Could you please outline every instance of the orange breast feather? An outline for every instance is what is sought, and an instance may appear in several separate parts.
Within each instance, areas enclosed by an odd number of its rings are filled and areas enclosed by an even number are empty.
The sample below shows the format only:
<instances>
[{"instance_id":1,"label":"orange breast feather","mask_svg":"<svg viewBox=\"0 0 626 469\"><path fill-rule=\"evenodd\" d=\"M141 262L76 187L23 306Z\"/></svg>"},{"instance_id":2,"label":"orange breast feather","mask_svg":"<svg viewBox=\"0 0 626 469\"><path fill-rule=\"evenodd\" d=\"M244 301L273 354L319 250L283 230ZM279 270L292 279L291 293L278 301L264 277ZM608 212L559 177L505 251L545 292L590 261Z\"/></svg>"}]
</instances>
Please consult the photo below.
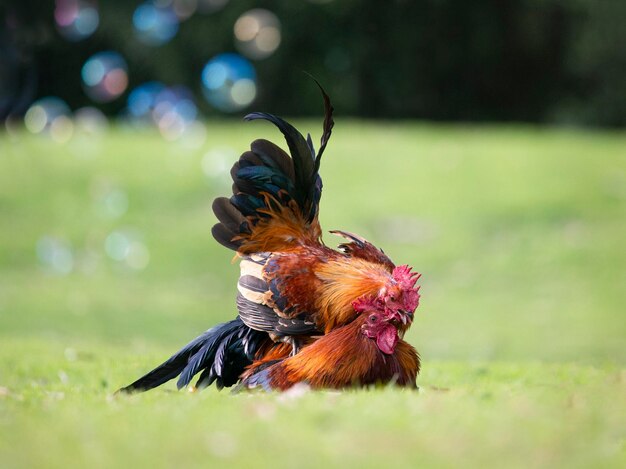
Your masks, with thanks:
<instances>
[{"instance_id":1,"label":"orange breast feather","mask_svg":"<svg viewBox=\"0 0 626 469\"><path fill-rule=\"evenodd\" d=\"M342 388L357 385L366 385L380 383L393 383L400 386L413 387L420 367L419 358L415 349L403 340L399 340L393 355L386 355L379 350L374 341L364 336L360 331L363 320L359 318L351 323L335 330L302 349L297 355L283 359L269 369L269 380L273 388L285 390L300 382L305 382L315 388ZM245 373L244 378L255 373L267 360L258 360ZM281 353L285 353L288 349L281 349L278 353L268 354L266 358L270 356L275 360L281 358Z\"/></svg>"}]
</instances>

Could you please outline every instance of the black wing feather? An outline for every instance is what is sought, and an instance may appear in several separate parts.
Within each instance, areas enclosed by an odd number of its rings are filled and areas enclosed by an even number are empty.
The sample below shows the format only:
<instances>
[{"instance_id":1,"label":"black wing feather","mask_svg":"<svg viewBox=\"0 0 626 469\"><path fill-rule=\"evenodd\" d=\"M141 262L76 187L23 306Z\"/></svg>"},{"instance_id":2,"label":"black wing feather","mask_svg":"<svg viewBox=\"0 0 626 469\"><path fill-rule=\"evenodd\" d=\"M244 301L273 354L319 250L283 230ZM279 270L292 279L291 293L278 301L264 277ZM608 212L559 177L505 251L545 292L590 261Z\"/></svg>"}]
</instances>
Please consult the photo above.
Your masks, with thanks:
<instances>
[{"instance_id":1,"label":"black wing feather","mask_svg":"<svg viewBox=\"0 0 626 469\"><path fill-rule=\"evenodd\" d=\"M254 276L250 275L241 276L238 282L240 286L254 292L260 293L264 293L268 291L268 284L263 280Z\"/></svg>"},{"instance_id":2,"label":"black wing feather","mask_svg":"<svg viewBox=\"0 0 626 469\"><path fill-rule=\"evenodd\" d=\"M314 322L296 318L291 319L287 318L280 318L275 329L277 334L282 335L299 335L319 333L319 331Z\"/></svg>"},{"instance_id":3,"label":"black wing feather","mask_svg":"<svg viewBox=\"0 0 626 469\"><path fill-rule=\"evenodd\" d=\"M260 331L273 332L278 324L278 316L273 310L273 309L265 305L259 304L247 299L243 295L238 294L236 302L241 320L249 327L255 330Z\"/></svg>"}]
</instances>

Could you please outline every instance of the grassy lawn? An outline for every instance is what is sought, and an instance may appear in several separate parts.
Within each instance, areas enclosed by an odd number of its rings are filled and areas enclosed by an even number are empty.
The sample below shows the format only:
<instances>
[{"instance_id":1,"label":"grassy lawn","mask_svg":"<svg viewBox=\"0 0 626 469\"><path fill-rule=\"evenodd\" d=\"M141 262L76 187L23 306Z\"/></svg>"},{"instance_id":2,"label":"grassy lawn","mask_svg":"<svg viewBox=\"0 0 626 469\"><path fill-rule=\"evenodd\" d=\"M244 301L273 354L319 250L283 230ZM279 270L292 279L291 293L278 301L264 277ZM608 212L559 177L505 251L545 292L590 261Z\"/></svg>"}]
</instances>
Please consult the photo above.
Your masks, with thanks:
<instances>
[{"instance_id":1,"label":"grassy lawn","mask_svg":"<svg viewBox=\"0 0 626 469\"><path fill-rule=\"evenodd\" d=\"M113 391L137 377L214 323L233 317L236 275L231 253L210 238L212 198L229 192L228 169L252 139L262 136L282 144L282 137L268 123L208 122L205 141L166 142L154 132L114 128L99 136L78 135L65 144L23 133L0 135L0 467L193 467L215 463L244 466L312 467L457 466L529 467L625 467L626 458L626 134L518 126L444 126L415 123L369 123L340 120L323 161L322 227L358 232L380 246L398 263L409 263L422 273L422 302L408 337L424 360L419 393L386 389L277 395L233 395L211 389L197 394L175 392L173 383L145 395L113 397ZM301 121L297 127L318 136L321 122ZM326 234L327 245L339 241Z\"/></svg>"}]
</instances>

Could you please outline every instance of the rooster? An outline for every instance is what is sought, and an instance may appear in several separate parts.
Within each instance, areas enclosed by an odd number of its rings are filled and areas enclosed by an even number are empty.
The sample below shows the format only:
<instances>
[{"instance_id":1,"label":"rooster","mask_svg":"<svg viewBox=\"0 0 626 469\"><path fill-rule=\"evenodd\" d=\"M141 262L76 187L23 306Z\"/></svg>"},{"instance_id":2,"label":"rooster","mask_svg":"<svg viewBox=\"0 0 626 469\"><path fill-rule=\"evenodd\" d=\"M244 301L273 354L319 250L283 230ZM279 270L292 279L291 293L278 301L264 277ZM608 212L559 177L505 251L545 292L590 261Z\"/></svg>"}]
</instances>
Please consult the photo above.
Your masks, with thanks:
<instances>
[{"instance_id":1,"label":"rooster","mask_svg":"<svg viewBox=\"0 0 626 469\"><path fill-rule=\"evenodd\" d=\"M244 118L248 121L262 119L273 123L284 136L291 155L267 140L257 140L251 143L251 151L244 152L231 170L233 195L229 198L219 197L213 202L213 210L219 222L212 229L213 237L224 246L235 251L240 260L241 273L238 281L237 318L208 330L161 365L122 390L127 391L146 391L178 376L178 388L187 386L198 372L202 372L195 386L200 389L215 383L218 388L235 385L247 366L265 356L285 359L291 356L295 361L286 361L284 366L304 360L295 360L301 348L314 342L316 338L340 329L360 318L365 310L375 310L397 325L398 333L401 337L410 325L419 302L418 274L405 265L396 266L385 253L360 236L342 231L330 231L347 240L336 250L324 245L318 217L322 183L318 170L334 124L330 99L320 86L324 102L325 116L319 151L315 151L310 134L306 139L291 125L279 117L265 113L251 113ZM310 346L305 357L317 349Z\"/></svg>"},{"instance_id":2,"label":"rooster","mask_svg":"<svg viewBox=\"0 0 626 469\"><path fill-rule=\"evenodd\" d=\"M298 354L285 358L279 354L268 354L262 359L254 362L244 373L238 389L245 388L249 389L259 387L267 391L276 390L284 391L299 383L305 383L314 388L343 388L357 385L361 386L382 383L390 383L404 387L415 387L420 365L419 357L415 349L399 337L399 323L396 316L388 309L381 310L367 300L361 304L363 313L353 321L330 332L304 348Z\"/></svg>"}]
</instances>

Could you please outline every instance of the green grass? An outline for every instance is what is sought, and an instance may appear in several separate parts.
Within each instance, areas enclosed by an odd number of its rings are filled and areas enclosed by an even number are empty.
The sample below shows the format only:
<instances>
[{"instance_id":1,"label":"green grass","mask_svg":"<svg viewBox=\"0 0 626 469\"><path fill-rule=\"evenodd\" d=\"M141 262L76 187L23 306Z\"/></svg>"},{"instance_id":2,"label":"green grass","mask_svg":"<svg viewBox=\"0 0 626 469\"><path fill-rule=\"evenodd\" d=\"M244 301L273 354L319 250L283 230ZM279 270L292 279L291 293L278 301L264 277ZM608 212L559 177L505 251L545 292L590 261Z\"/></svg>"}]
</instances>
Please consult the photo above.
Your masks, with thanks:
<instances>
[{"instance_id":1,"label":"green grass","mask_svg":"<svg viewBox=\"0 0 626 469\"><path fill-rule=\"evenodd\" d=\"M163 141L156 133L116 128L99 137L79 138L62 145L24 133L0 135L0 459L2 467L195 467L219 463L243 466L332 466L365 467L398 466L589 467L623 467L626 463L626 166L626 134L516 126L439 126L417 123L372 123L339 121L321 167L325 185L321 211L322 228L359 232L383 248L397 263L409 263L422 273L422 303L407 339L419 349L423 362L419 393L384 389L339 393L306 393L301 396L237 395L209 390L195 395L173 392L173 384L143 395L112 398L112 392L153 366L210 325L233 317L237 267L229 263L233 256L210 238L212 198L230 190L220 170L260 135L282 143L280 135L266 123L208 122L206 142L197 148ZM106 255L105 240L114 231L131 232L149 250L149 264L136 270ZM38 261L36 245L47 235L69 245L74 259L72 272L62 275ZM128 201L128 210L107 211L105 195L120 189ZM300 129L319 135L320 122L298 122ZM221 148L226 164L204 155ZM202 160L215 175L209 177L202 172ZM338 241L325 234L328 245Z\"/></svg>"}]
</instances>

